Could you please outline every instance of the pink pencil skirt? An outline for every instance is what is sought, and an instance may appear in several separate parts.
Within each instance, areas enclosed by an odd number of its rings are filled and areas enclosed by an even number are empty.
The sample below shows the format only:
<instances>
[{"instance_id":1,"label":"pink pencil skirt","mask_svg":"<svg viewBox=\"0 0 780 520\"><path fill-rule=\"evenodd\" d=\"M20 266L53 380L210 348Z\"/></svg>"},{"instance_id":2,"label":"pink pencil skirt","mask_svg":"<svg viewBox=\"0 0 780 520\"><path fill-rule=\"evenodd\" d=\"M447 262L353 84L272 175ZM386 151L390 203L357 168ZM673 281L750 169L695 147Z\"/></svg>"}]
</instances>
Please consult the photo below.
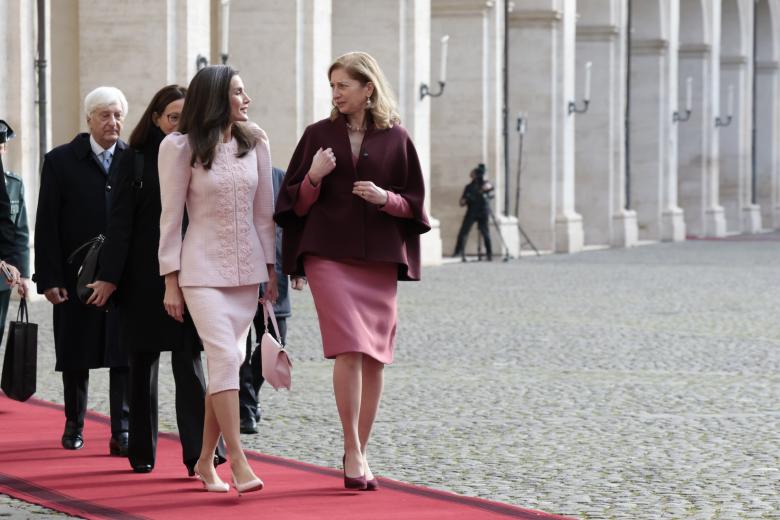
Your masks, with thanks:
<instances>
[{"instance_id":1,"label":"pink pencil skirt","mask_svg":"<svg viewBox=\"0 0 780 520\"><path fill-rule=\"evenodd\" d=\"M307 254L304 258L304 267L317 312L322 338L325 357L331 359L343 353L355 352L367 355L384 364L390 364L393 360L397 320L396 300L398 267L396 263L352 260L334 260Z\"/></svg>"},{"instance_id":2,"label":"pink pencil skirt","mask_svg":"<svg viewBox=\"0 0 780 520\"><path fill-rule=\"evenodd\" d=\"M182 287L183 296L203 345L207 360L208 378L208 393L213 394L227 390L239 390L239 368L245 357L247 336L258 305L259 284L233 287Z\"/></svg>"}]
</instances>

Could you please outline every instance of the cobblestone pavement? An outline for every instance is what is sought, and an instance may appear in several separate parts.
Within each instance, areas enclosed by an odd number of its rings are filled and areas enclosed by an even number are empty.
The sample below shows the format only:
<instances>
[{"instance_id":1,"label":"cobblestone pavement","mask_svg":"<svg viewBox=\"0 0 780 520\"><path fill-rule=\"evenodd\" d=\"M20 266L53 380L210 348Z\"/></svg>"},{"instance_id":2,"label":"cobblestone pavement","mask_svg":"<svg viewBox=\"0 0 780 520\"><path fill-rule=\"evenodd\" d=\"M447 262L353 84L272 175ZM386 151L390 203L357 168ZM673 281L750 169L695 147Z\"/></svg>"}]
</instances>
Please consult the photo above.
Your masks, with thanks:
<instances>
[{"instance_id":1,"label":"cobblestone pavement","mask_svg":"<svg viewBox=\"0 0 780 520\"><path fill-rule=\"evenodd\" d=\"M524 259L507 263L457 263L424 270L424 282L400 284L396 362L386 370L386 392L372 444L372 467L378 474L414 483L585 519L697 519L780 518L780 319L780 235L753 241L700 241ZM290 393L263 388L261 435L243 436L248 448L336 468L341 461L340 434L331 387L331 362L323 360L313 306L308 292L295 295L289 338L295 361L294 388ZM31 316L41 324L38 398L61 402L61 380L51 376L53 356L48 303L34 304ZM167 356L161 364L161 429L175 431L172 376ZM91 380L90 407L107 414L107 370L99 370ZM0 511L44 519L25 505L0 499ZM52 436L59 437L62 424L52 424Z\"/></svg>"}]
</instances>

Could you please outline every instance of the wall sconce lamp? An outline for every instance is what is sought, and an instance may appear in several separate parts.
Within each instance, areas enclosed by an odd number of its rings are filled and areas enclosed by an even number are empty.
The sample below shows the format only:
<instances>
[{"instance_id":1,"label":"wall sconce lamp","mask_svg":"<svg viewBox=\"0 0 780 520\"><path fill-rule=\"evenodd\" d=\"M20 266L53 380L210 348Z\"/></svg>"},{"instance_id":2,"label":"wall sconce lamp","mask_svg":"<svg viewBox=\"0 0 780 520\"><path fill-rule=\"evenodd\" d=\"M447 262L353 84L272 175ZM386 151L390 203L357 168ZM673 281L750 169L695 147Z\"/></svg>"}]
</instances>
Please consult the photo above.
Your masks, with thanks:
<instances>
[{"instance_id":1,"label":"wall sconce lamp","mask_svg":"<svg viewBox=\"0 0 780 520\"><path fill-rule=\"evenodd\" d=\"M447 52L449 35L444 35L441 39L441 56L440 71L439 88L438 92L432 92L427 83L421 83L420 88L420 100L423 100L427 96L434 97L438 97L442 95L445 87L446 82Z\"/></svg>"},{"instance_id":2,"label":"wall sconce lamp","mask_svg":"<svg viewBox=\"0 0 780 520\"><path fill-rule=\"evenodd\" d=\"M422 83L420 87L420 100L424 99L425 96L436 97L440 97L443 93L445 85L445 81L438 81L439 87L438 92L432 92L426 83Z\"/></svg>"},{"instance_id":3,"label":"wall sconce lamp","mask_svg":"<svg viewBox=\"0 0 780 520\"><path fill-rule=\"evenodd\" d=\"M727 116L724 121L720 116L716 117L715 122L715 127L726 127L730 125L732 121L733 112L734 90L734 85L730 84L728 88L727 107Z\"/></svg>"},{"instance_id":4,"label":"wall sconce lamp","mask_svg":"<svg viewBox=\"0 0 780 520\"><path fill-rule=\"evenodd\" d=\"M693 78L690 76L686 78L686 98L684 115L681 115L679 111L675 111L673 114L673 123L681 122L685 122L689 120L692 112L692 96Z\"/></svg>"},{"instance_id":5,"label":"wall sconce lamp","mask_svg":"<svg viewBox=\"0 0 780 520\"><path fill-rule=\"evenodd\" d=\"M591 95L591 76L592 62L589 61L585 63L585 89L583 103L583 107L578 109L576 101L570 101L568 105L568 114L577 113L584 113L588 111Z\"/></svg>"}]
</instances>

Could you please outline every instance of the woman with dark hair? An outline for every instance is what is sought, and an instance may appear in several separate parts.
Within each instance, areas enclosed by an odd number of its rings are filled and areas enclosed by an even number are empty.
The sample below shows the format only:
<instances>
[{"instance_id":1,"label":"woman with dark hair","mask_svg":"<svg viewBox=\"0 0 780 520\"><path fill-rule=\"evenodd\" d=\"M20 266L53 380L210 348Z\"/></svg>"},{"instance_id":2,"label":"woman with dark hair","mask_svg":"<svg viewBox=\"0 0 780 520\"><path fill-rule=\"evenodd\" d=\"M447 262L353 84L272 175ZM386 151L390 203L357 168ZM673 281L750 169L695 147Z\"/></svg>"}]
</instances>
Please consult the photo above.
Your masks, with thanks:
<instances>
[{"instance_id":1,"label":"woman with dark hair","mask_svg":"<svg viewBox=\"0 0 780 520\"><path fill-rule=\"evenodd\" d=\"M159 221L161 212L159 179L157 165L159 148L164 136L177 129L186 89L177 85L168 85L155 94L130 137L130 151L123 155L113 193L107 236L101 255L100 270L88 302L102 308L118 286L116 302L121 307L120 328L120 344L129 353L130 375L130 405L128 457L133 470L140 473L150 472L154 468L158 427L158 371L160 351L172 351L171 360L176 389L176 415L184 462L190 475L194 475L194 466L200 454L202 442L201 425L205 416L204 400L205 382L201 361L200 342L192 320L188 318L180 323L168 316L162 303L165 286L159 274L158 251L160 235Z\"/></svg>"},{"instance_id":2,"label":"woman with dark hair","mask_svg":"<svg viewBox=\"0 0 780 520\"><path fill-rule=\"evenodd\" d=\"M333 389L344 436L344 486L351 489L378 490L379 483L369 467L367 448L383 390L383 367L393 361L397 311L396 304L397 281L420 279L420 235L430 229L424 205L425 188L418 158L410 137L401 126L390 86L375 59L364 52L352 52L337 58L328 71L332 94L333 109L330 117L310 125L303 134L291 160L277 200L276 220L283 228L283 265L285 274L307 277L318 315L325 357L334 360Z\"/></svg>"},{"instance_id":3,"label":"woman with dark hair","mask_svg":"<svg viewBox=\"0 0 780 520\"><path fill-rule=\"evenodd\" d=\"M170 316L179 321L184 319L185 302L202 340L208 363L208 383L202 449L195 470L208 491L227 492L230 488L217 474L211 462L221 433L227 446L234 485L239 493L262 489L263 483L253 472L241 447L239 409L239 368L244 359L246 338L257 307L260 283L268 282L264 297L273 303L277 296L272 174L269 144L265 132L248 121L247 113L250 99L237 72L228 66L209 66L200 70L191 81L177 132L171 134L161 143L159 161L162 208L159 254L160 274L165 276L165 307ZM182 222L185 206L190 220L186 235L182 239Z\"/></svg>"}]
</instances>

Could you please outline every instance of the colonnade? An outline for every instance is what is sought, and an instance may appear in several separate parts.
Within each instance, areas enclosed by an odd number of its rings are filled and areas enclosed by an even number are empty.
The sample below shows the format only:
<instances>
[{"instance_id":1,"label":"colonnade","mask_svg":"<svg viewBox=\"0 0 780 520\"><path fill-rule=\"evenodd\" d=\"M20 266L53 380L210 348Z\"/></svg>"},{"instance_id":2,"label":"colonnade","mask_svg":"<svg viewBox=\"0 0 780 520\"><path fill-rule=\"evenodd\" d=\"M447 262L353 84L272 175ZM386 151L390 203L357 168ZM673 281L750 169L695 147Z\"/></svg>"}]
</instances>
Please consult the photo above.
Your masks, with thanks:
<instances>
[{"instance_id":1,"label":"colonnade","mask_svg":"<svg viewBox=\"0 0 780 520\"><path fill-rule=\"evenodd\" d=\"M124 133L127 137L153 92L166 83L186 84L203 62L218 63L227 43L228 63L239 69L253 101L250 116L269 132L275 165L284 168L305 125L327 116L331 99L325 70L334 57L351 50L364 50L376 56L396 91L403 123L414 138L428 182L428 207L435 229L423 239L425 263L435 264L452 251L463 212L457 203L471 168L483 162L496 189L493 205L497 226L513 256L523 245L518 224L539 249L573 253L587 246L631 247L642 241L679 241L689 237L712 237L780 228L780 185L777 146L780 131L778 23L780 0L516 0L508 7L503 0L230 0L228 19L221 0L48 0L46 21L48 102L45 106L50 147L68 141L84 125L81 102L86 92L100 84L116 85L126 93L131 106ZM24 175L33 208L38 176L36 65L36 3L23 0L0 0L0 63L6 79L0 83L0 116L18 129L19 139L6 164ZM420 96L422 83L437 94L443 37L449 36L445 89L440 97ZM583 98L590 91L586 112Z\"/></svg>"}]
</instances>

